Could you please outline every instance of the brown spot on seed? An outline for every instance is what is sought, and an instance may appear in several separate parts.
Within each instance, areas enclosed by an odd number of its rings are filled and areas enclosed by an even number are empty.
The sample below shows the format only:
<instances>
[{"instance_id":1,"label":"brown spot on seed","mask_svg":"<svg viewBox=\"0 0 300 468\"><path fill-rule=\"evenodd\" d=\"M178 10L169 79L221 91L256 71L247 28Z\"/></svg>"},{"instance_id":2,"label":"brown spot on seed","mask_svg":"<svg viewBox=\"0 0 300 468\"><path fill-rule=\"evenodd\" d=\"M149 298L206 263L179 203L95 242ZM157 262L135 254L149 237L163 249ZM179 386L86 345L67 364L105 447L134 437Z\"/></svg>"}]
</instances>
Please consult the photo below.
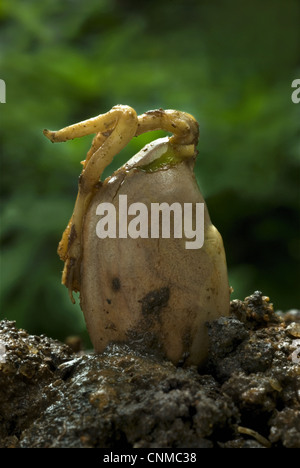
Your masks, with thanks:
<instances>
[{"instance_id":1,"label":"brown spot on seed","mask_svg":"<svg viewBox=\"0 0 300 468\"><path fill-rule=\"evenodd\" d=\"M112 289L115 291L119 291L121 287L120 279L116 277L114 279L113 277L112 284Z\"/></svg>"},{"instance_id":2,"label":"brown spot on seed","mask_svg":"<svg viewBox=\"0 0 300 468\"><path fill-rule=\"evenodd\" d=\"M170 291L168 287L164 287L159 289L151 291L145 296L141 299L142 307L142 313L145 314L154 313L158 313L162 307L166 306L169 300L170 295Z\"/></svg>"},{"instance_id":3,"label":"brown spot on seed","mask_svg":"<svg viewBox=\"0 0 300 468\"><path fill-rule=\"evenodd\" d=\"M69 236L68 237L68 248L70 248L70 247L74 241L77 237L77 234L76 229L74 224L72 224Z\"/></svg>"},{"instance_id":4,"label":"brown spot on seed","mask_svg":"<svg viewBox=\"0 0 300 468\"><path fill-rule=\"evenodd\" d=\"M104 328L110 330L117 331L117 328L115 324L111 321L109 321L105 326Z\"/></svg>"}]
</instances>

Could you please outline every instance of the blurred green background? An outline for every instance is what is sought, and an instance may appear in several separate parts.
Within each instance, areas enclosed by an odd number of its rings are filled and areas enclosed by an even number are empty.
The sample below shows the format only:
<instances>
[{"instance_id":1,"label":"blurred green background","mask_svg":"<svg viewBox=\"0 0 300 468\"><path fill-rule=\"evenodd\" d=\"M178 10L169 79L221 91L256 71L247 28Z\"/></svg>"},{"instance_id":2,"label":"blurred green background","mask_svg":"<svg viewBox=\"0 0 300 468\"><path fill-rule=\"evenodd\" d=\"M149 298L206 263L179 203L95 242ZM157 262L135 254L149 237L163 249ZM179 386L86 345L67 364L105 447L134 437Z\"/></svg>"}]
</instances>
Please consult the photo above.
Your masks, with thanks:
<instances>
[{"instance_id":1,"label":"blurred green background","mask_svg":"<svg viewBox=\"0 0 300 468\"><path fill-rule=\"evenodd\" d=\"M276 309L299 308L299 172L300 150L300 106L291 102L291 82L300 76L300 2L292 0L255 0L242 2L237 0L170 1L96 0L0 0L0 77L7 85L6 104L0 104L1 160L1 318L8 317L32 333L44 333L61 339L70 334L85 334L85 326L79 306L70 303L67 291L59 282L63 265L56 253L57 244L72 212L77 190L77 179L92 137L54 145L44 138L42 128L56 129L107 111L115 104L128 104L140 113L153 108L172 108L192 113L200 123L199 155L196 168L197 177L214 223L222 233L226 250L233 298L243 298L258 289L270 297ZM163 133L156 132L136 138L115 162L117 167L151 139Z\"/></svg>"}]
</instances>

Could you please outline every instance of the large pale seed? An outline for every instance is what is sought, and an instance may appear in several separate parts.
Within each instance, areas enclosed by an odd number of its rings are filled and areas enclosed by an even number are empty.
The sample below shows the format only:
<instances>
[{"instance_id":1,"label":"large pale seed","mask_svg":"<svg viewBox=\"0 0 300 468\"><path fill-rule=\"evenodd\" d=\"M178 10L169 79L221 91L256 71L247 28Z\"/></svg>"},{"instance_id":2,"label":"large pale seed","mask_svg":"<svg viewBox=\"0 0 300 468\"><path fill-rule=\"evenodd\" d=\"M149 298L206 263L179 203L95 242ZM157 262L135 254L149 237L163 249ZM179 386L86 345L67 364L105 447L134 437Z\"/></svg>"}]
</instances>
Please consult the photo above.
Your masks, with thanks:
<instances>
[{"instance_id":1,"label":"large pale seed","mask_svg":"<svg viewBox=\"0 0 300 468\"><path fill-rule=\"evenodd\" d=\"M119 195L127 195L128 205L142 201L150 209L151 203L196 203L204 203L193 172L193 158L160 167L153 162L171 150L169 138L157 140L148 145L103 183L89 205L84 221L83 228L80 301L92 342L96 352L102 352L110 342L128 342L153 351L159 351L176 364L182 360L187 364L202 365L207 358L208 340L206 323L228 313L230 296L225 255L222 238L216 228L212 225L206 205L204 215L205 240L202 248L191 250L185 248L185 238L155 239L110 238L99 239L96 234L96 225L100 218L96 214L97 205L104 202L112 202L118 211ZM147 170L152 165L153 170Z\"/></svg>"}]
</instances>

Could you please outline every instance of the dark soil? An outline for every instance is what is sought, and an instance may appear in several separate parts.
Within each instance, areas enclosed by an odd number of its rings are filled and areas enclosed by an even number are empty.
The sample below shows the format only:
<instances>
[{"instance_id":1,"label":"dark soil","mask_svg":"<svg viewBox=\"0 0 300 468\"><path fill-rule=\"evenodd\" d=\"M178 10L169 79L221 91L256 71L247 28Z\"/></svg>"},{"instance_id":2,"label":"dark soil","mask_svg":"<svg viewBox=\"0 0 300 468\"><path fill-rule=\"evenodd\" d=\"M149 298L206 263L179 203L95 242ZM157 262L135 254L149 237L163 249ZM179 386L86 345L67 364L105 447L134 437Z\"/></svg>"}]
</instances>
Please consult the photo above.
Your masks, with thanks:
<instances>
[{"instance_id":1,"label":"dark soil","mask_svg":"<svg viewBox=\"0 0 300 468\"><path fill-rule=\"evenodd\" d=\"M285 314L275 313L268 299L258 291L243 301L236 300L231 302L231 316L222 318L208 325L211 346L209 361L205 369L176 367L170 362L124 345L112 345L101 355L73 352L69 346L44 336L33 336L15 327L15 322L0 321L0 447L80 447L96 447L120 449L145 447L174 448L245 448L249 447L300 448L300 311L291 311Z\"/></svg>"}]
</instances>

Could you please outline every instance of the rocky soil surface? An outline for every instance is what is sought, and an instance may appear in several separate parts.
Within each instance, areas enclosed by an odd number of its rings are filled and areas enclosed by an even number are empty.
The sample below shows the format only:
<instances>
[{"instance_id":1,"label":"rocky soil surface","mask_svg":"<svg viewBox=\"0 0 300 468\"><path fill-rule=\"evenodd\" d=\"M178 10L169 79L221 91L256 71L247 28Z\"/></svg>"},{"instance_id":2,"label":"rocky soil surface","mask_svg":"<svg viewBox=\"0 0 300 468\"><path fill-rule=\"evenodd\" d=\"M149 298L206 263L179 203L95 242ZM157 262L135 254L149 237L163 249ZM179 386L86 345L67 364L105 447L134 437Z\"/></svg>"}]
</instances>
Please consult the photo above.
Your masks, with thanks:
<instances>
[{"instance_id":1,"label":"rocky soil surface","mask_svg":"<svg viewBox=\"0 0 300 468\"><path fill-rule=\"evenodd\" d=\"M176 367L167 360L121 344L109 346L102 355L75 352L67 345L44 336L33 336L15 326L14 322L3 320L0 324L0 448L96 447L120 449L139 448L245 448L249 447L300 448L300 312L295 310L282 314L274 311L268 299L257 291L243 301L231 301L231 315L208 324L211 345L209 362L203 369Z\"/></svg>"}]
</instances>

